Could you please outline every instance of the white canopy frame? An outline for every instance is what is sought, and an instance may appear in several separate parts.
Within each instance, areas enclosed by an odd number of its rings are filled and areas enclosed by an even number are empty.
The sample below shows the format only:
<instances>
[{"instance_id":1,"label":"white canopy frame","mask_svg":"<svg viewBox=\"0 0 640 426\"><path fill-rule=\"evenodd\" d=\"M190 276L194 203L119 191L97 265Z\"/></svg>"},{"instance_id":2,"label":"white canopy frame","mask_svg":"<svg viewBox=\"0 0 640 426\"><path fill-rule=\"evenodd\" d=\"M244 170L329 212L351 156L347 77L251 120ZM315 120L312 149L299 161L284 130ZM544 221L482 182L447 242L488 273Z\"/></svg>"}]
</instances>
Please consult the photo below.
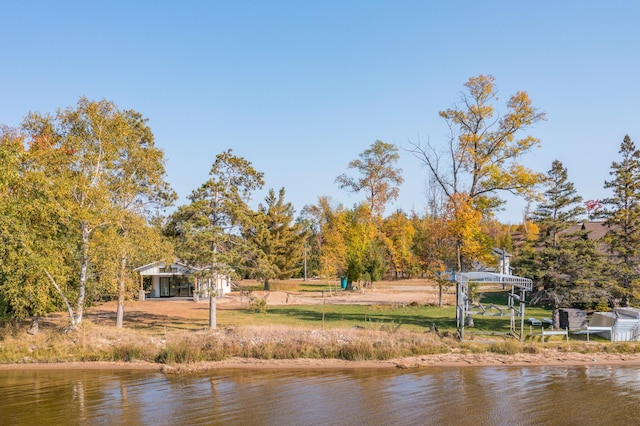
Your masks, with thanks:
<instances>
[{"instance_id":1,"label":"white canopy frame","mask_svg":"<svg viewBox=\"0 0 640 426\"><path fill-rule=\"evenodd\" d=\"M522 342L524 334L524 330L526 295L526 291L533 291L533 281L530 279L511 275L480 271L472 272L457 272L451 273L451 280L456 282L456 326L461 340L464 340L464 330L465 322L470 315L469 304L469 282L496 283L511 287L508 300L508 307L510 315L510 332ZM520 318L520 331L516 330L516 317ZM515 302L518 302L518 310L515 309Z\"/></svg>"}]
</instances>

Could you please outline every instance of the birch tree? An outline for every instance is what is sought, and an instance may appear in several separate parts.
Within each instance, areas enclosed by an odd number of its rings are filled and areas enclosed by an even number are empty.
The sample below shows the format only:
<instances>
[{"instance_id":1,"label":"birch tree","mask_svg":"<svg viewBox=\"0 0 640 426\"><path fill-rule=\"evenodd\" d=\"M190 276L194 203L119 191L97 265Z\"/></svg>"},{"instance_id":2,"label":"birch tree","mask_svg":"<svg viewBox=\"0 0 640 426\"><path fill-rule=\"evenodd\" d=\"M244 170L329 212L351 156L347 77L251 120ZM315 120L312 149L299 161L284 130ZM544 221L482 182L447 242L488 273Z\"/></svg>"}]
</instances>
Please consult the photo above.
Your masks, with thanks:
<instances>
[{"instance_id":1,"label":"birch tree","mask_svg":"<svg viewBox=\"0 0 640 426\"><path fill-rule=\"evenodd\" d=\"M31 168L44 174L43 190L47 196L47 209L58 215L56 226L67 231L75 249L74 278L59 268L64 262L51 262L43 267L45 275L62 300L69 314L72 329L81 324L85 308L88 286L95 281L92 277L93 260L99 247L93 244L96 234L101 230L121 224L122 212L128 210L135 213L143 198L153 198L158 187L149 183L163 177L162 153L154 147L150 131L140 114L131 110L122 111L112 102L104 100L95 102L81 97L76 106L58 111L55 116L32 113L25 119L23 126L29 136Z\"/></svg>"},{"instance_id":2,"label":"birch tree","mask_svg":"<svg viewBox=\"0 0 640 426\"><path fill-rule=\"evenodd\" d=\"M335 178L341 189L346 189L354 193L363 192L374 216L381 216L387 203L398 198L399 192L399 186L403 183L402 170L394 167L399 158L398 149L395 145L378 140L371 147L360 154L360 158L349 162L348 168L359 171L360 177L351 177L345 174L341 175Z\"/></svg>"}]
</instances>

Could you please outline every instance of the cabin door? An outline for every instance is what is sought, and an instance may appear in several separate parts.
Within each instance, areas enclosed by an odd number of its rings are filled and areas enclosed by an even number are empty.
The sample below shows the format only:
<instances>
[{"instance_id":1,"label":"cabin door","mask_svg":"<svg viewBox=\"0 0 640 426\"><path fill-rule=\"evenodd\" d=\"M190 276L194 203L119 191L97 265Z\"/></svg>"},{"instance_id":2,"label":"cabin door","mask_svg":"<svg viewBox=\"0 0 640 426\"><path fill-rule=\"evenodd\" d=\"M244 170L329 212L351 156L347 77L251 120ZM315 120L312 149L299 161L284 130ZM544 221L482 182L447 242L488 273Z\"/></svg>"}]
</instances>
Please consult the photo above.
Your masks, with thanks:
<instances>
[{"instance_id":1,"label":"cabin door","mask_svg":"<svg viewBox=\"0 0 640 426\"><path fill-rule=\"evenodd\" d=\"M160 277L160 297L168 297L170 294L170 277Z\"/></svg>"}]
</instances>

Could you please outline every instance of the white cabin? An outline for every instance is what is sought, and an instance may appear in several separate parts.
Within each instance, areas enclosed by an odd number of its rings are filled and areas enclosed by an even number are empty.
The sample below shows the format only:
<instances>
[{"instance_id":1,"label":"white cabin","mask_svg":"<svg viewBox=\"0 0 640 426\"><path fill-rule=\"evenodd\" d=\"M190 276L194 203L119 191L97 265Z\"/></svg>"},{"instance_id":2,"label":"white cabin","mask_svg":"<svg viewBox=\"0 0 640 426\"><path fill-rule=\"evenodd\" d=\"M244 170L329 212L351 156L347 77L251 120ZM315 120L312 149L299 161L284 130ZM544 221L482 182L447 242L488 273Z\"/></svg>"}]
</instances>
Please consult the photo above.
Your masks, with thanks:
<instances>
[{"instance_id":1,"label":"white cabin","mask_svg":"<svg viewBox=\"0 0 640 426\"><path fill-rule=\"evenodd\" d=\"M175 262L168 265L164 262L158 261L133 269L140 274L140 298L190 297L196 300L200 298L208 297L211 291L216 291L217 295L221 296L231 291L231 285L230 276L217 274L213 277L203 277L203 272L207 269L190 266L179 262Z\"/></svg>"}]
</instances>

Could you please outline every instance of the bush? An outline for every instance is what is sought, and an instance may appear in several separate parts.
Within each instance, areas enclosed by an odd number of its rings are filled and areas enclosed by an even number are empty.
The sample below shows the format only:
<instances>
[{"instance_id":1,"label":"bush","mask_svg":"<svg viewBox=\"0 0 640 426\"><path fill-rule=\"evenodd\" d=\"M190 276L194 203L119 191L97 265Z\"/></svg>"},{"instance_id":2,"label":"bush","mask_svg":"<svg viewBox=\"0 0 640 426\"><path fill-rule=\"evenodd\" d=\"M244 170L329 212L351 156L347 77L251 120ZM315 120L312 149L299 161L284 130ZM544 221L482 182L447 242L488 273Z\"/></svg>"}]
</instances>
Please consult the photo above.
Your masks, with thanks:
<instances>
[{"instance_id":1,"label":"bush","mask_svg":"<svg viewBox=\"0 0 640 426\"><path fill-rule=\"evenodd\" d=\"M249 305L248 308L249 312L254 312L264 314L268 313L267 312L267 304L266 300L262 298L250 297L249 301Z\"/></svg>"}]
</instances>

